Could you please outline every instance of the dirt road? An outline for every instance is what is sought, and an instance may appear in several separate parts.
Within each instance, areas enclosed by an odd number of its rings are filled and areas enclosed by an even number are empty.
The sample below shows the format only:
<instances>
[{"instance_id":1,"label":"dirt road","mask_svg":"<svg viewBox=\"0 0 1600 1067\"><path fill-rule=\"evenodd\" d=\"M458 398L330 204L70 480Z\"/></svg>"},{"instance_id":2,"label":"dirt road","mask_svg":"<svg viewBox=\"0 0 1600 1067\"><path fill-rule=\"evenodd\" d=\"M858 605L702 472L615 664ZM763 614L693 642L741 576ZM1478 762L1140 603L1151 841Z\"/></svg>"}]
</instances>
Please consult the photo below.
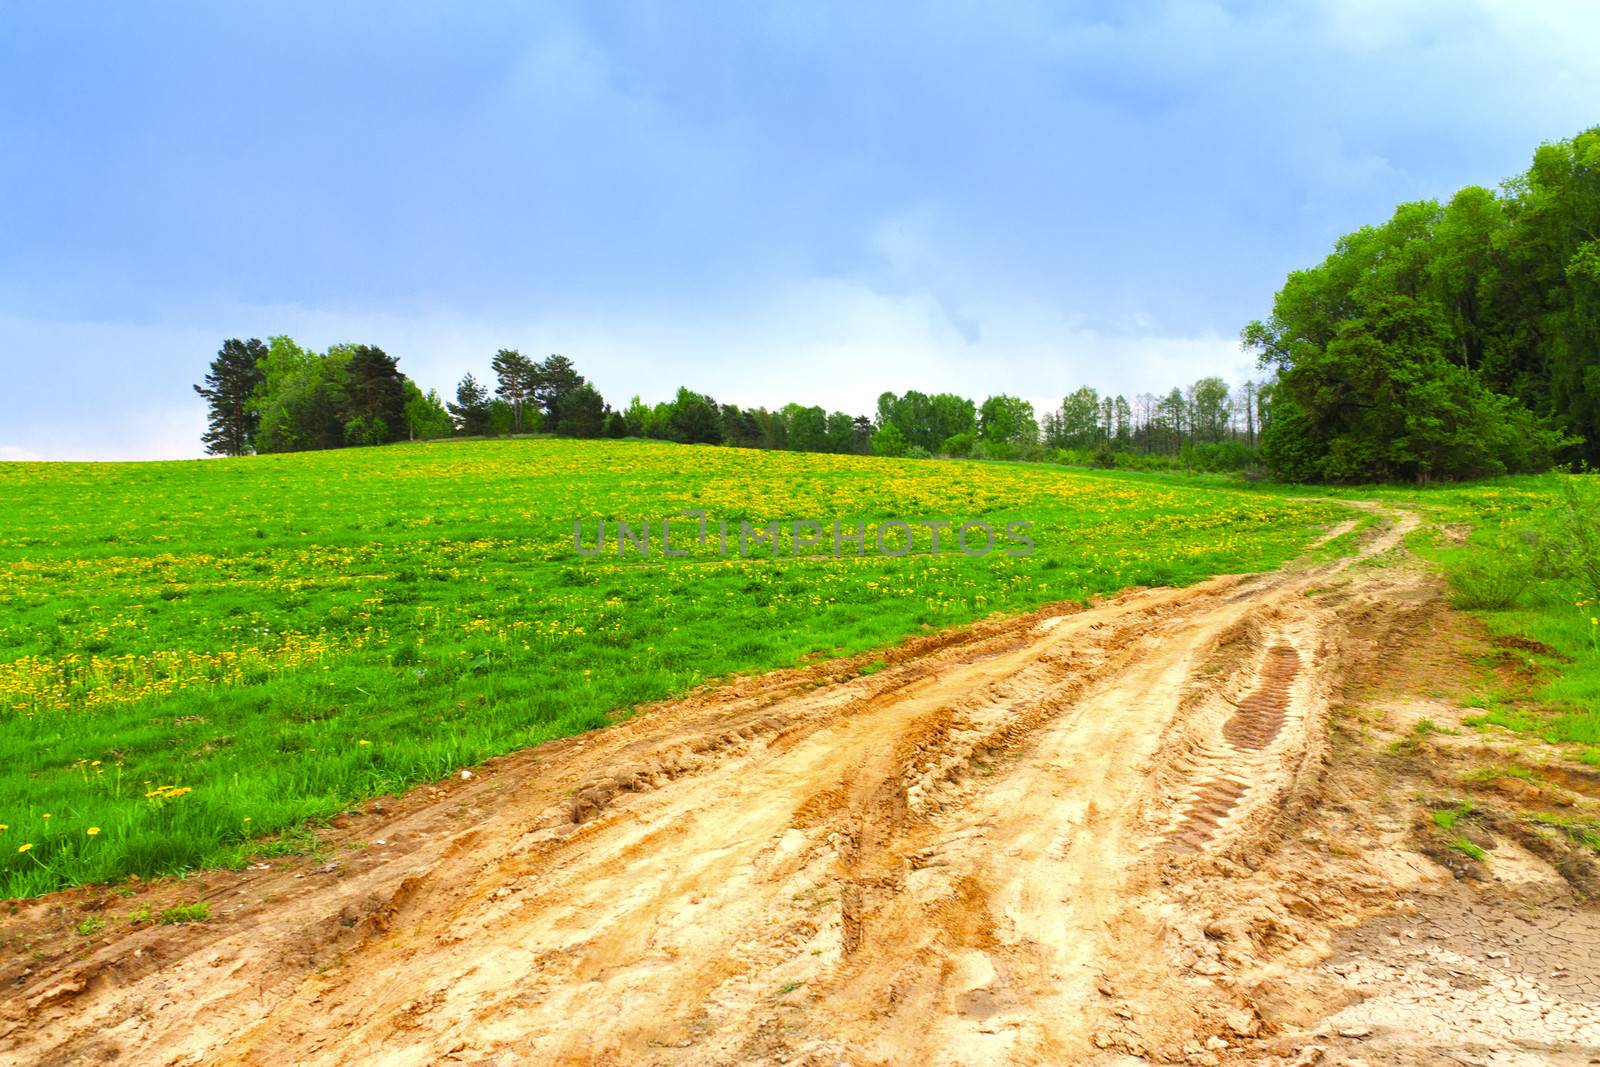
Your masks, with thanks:
<instances>
[{"instance_id":1,"label":"dirt road","mask_svg":"<svg viewBox=\"0 0 1600 1067\"><path fill-rule=\"evenodd\" d=\"M1409 891L1452 885L1450 873L1403 846L1404 822L1341 852L1321 841L1330 801L1329 712L1351 679L1405 644L1438 606L1431 582L1417 567L1376 566L1418 520L1392 512L1348 559L1129 595L1085 611L1068 606L908 643L872 674L858 660L752 678L648 713L606 730L515 756L346 822L328 856L151 891L213 904L207 925L136 930L1 972L0 1058L9 1062L312 1063L1050 1063L1319 1058L1318 1025L1352 998L1294 977L1339 951L1334 932L1394 907ZM5 922L36 935L66 911L116 910L123 901L89 893L26 905ZM1580 989L1562 1040L1578 1050L1589 1032ZM1343 816L1384 799L1343 797L1331 807Z\"/></svg>"}]
</instances>

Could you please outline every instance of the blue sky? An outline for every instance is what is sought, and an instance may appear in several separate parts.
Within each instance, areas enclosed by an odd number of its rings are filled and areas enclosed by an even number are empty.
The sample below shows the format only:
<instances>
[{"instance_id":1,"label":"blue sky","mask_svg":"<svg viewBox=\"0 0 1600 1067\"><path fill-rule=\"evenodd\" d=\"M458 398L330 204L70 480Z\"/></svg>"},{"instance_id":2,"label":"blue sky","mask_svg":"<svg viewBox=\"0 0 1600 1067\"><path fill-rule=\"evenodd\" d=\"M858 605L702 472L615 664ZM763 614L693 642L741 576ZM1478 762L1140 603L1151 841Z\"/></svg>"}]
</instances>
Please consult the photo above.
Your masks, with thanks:
<instances>
[{"instance_id":1,"label":"blue sky","mask_svg":"<svg viewBox=\"0 0 1600 1067\"><path fill-rule=\"evenodd\" d=\"M1264 313L1287 270L1318 260L1341 233L1385 217L1396 203L1495 182L1524 168L1535 146L1600 122L1600 4L1574 3L764 4L149 3L6 3L0 14L0 458L162 458L198 455L204 407L191 390L224 337L287 333L319 349L343 339L382 345L419 383L446 391L500 347L569 355L613 403L666 397L681 383L739 404L811 403L866 414L882 389L1020 394L1045 407L1082 382L1131 395L1219 373L1236 381L1252 369L1234 342L1241 324Z\"/></svg>"}]
</instances>

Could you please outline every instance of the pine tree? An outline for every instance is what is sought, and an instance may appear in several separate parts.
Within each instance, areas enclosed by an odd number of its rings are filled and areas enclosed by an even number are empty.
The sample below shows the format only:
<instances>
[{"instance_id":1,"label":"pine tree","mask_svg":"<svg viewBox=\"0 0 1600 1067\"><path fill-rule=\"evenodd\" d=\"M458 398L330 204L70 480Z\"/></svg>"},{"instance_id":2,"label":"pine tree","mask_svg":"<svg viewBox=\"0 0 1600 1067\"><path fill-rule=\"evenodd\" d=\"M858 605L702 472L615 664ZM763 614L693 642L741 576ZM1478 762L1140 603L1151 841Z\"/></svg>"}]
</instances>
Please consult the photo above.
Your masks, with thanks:
<instances>
[{"instance_id":1,"label":"pine tree","mask_svg":"<svg viewBox=\"0 0 1600 1067\"><path fill-rule=\"evenodd\" d=\"M571 361L564 356L555 353L539 364L534 365L531 394L543 409L546 415L546 425L561 433L567 433L560 427L569 421L565 409L566 402L576 395L585 382L585 378L577 373ZM579 419L586 419L590 413L586 408Z\"/></svg>"},{"instance_id":2,"label":"pine tree","mask_svg":"<svg viewBox=\"0 0 1600 1067\"><path fill-rule=\"evenodd\" d=\"M396 441L406 435L407 426L405 413L407 398L404 376L399 372L396 359L375 346L361 345L352 348L347 368L344 419L348 444L375 444ZM358 429L351 431L352 424L359 424Z\"/></svg>"},{"instance_id":3,"label":"pine tree","mask_svg":"<svg viewBox=\"0 0 1600 1067\"><path fill-rule=\"evenodd\" d=\"M489 411L487 391L480 385L472 374L468 373L463 378L457 388L455 401L446 405L455 424L457 434L470 436L487 434L488 429Z\"/></svg>"},{"instance_id":4,"label":"pine tree","mask_svg":"<svg viewBox=\"0 0 1600 1067\"><path fill-rule=\"evenodd\" d=\"M493 357L491 366L497 377L496 394L508 402L512 410L512 433L522 433L524 428L524 406L533 396L535 380L535 364L515 350L501 349Z\"/></svg>"},{"instance_id":5,"label":"pine tree","mask_svg":"<svg viewBox=\"0 0 1600 1067\"><path fill-rule=\"evenodd\" d=\"M600 393L590 384L583 382L563 400L560 419L555 428L557 433L565 436L592 438L600 436L604 429L609 411Z\"/></svg>"},{"instance_id":6,"label":"pine tree","mask_svg":"<svg viewBox=\"0 0 1600 1067\"><path fill-rule=\"evenodd\" d=\"M226 339L211 365L203 385L194 385L195 389L209 404L208 427L201 438L208 454L240 456L252 452L260 416L250 401L264 376L258 362L267 356L267 346L260 339Z\"/></svg>"}]
</instances>

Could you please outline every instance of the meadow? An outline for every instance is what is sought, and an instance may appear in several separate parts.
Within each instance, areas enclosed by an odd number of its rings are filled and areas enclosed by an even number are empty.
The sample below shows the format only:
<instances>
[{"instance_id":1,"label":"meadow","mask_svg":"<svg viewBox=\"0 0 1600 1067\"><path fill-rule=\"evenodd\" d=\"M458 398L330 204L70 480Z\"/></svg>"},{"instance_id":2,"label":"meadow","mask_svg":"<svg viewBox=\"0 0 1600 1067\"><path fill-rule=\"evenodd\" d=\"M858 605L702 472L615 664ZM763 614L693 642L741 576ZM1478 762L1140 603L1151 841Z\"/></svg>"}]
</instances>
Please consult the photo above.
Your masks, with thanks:
<instances>
[{"instance_id":1,"label":"meadow","mask_svg":"<svg viewBox=\"0 0 1600 1067\"><path fill-rule=\"evenodd\" d=\"M0 465L0 870L0 897L23 897L78 883L241 863L255 851L289 847L296 830L370 799L519 748L599 726L628 710L721 677L888 646L910 634L1040 605L1277 566L1350 513L1342 507L1237 490L1032 466L753 451L650 443L528 440L448 442L193 462ZM928 553L930 532L919 531L913 554L898 558L868 555L726 558L674 528L686 558L582 556L573 550L572 521L580 518L590 548L598 519L658 522L688 508L731 523L800 518L831 522L940 519L1032 522L1033 555Z\"/></svg>"}]
</instances>

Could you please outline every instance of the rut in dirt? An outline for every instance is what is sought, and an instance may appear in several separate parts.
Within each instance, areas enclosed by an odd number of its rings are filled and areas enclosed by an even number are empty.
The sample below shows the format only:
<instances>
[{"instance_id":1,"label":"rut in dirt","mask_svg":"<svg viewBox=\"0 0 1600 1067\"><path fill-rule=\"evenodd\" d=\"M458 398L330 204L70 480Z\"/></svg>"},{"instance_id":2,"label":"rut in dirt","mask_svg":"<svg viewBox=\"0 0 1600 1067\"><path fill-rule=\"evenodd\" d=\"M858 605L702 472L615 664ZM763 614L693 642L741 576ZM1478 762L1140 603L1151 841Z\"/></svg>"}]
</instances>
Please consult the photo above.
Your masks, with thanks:
<instances>
[{"instance_id":1,"label":"rut in dirt","mask_svg":"<svg viewBox=\"0 0 1600 1067\"><path fill-rule=\"evenodd\" d=\"M1238 703L1236 712L1223 727L1224 738L1238 748L1245 750L1261 750L1276 738L1284 724L1289 698L1289 689L1299 671L1301 657L1292 646L1279 643L1269 651L1260 684L1246 697Z\"/></svg>"},{"instance_id":2,"label":"rut in dirt","mask_svg":"<svg viewBox=\"0 0 1600 1067\"><path fill-rule=\"evenodd\" d=\"M1291 688L1300 670L1301 656L1291 644L1279 642L1269 649L1256 687L1235 705L1235 710L1222 727L1222 739L1238 752L1257 753L1269 748L1283 730L1290 708ZM1186 816L1169 836L1171 843L1181 851L1198 852L1210 842L1251 789L1251 777L1247 771L1210 778L1197 786Z\"/></svg>"}]
</instances>

